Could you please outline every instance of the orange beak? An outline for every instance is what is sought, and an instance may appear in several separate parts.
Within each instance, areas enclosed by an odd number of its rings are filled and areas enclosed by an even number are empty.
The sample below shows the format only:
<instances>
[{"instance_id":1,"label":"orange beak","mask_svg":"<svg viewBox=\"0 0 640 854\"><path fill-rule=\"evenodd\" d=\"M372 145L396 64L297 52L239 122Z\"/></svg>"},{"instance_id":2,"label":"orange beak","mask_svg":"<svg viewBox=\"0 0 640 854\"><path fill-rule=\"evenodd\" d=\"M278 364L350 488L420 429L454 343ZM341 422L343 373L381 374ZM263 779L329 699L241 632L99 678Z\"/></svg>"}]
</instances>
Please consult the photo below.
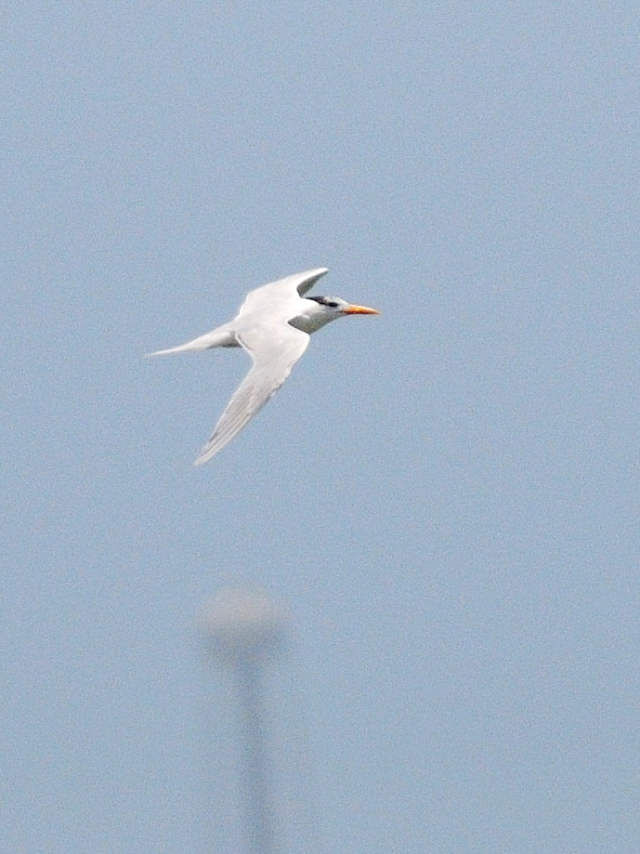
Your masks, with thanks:
<instances>
[{"instance_id":1,"label":"orange beak","mask_svg":"<svg viewBox=\"0 0 640 854\"><path fill-rule=\"evenodd\" d=\"M350 305L344 310L344 314L350 315L353 314L365 314L376 315L380 313L378 310L364 306L360 305Z\"/></svg>"}]
</instances>

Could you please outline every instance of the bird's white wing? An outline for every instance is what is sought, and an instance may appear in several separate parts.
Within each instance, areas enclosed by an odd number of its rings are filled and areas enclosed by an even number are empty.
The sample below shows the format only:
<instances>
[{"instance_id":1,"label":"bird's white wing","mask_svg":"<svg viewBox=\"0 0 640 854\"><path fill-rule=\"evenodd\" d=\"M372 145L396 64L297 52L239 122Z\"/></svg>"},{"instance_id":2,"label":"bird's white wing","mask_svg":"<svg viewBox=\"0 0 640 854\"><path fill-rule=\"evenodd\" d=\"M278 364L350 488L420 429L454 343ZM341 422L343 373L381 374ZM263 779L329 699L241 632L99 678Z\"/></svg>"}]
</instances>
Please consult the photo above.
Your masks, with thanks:
<instances>
[{"instance_id":1,"label":"bird's white wing","mask_svg":"<svg viewBox=\"0 0 640 854\"><path fill-rule=\"evenodd\" d=\"M267 312L283 319L288 319L297 313L300 297L307 293L321 277L328 272L328 268L317 268L302 273L294 274L277 281L255 289L248 294L238 313L237 320L243 319L254 312Z\"/></svg>"},{"instance_id":2,"label":"bird's white wing","mask_svg":"<svg viewBox=\"0 0 640 854\"><path fill-rule=\"evenodd\" d=\"M208 461L233 439L255 414L262 408L288 377L293 367L307 348L310 336L292 327L284 320L262 328L256 327L247 329L237 335L237 340L253 359L253 366L232 397L219 420L212 435L194 463L198 466Z\"/></svg>"}]
</instances>

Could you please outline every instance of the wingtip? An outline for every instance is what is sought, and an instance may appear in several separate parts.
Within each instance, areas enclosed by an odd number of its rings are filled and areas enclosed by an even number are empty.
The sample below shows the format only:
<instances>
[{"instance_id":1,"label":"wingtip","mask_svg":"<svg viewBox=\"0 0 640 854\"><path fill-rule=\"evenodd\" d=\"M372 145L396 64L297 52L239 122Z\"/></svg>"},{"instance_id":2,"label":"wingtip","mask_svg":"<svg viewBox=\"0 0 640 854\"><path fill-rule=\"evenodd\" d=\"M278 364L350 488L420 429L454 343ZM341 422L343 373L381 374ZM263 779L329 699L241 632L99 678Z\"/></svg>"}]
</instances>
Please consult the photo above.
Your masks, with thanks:
<instances>
[{"instance_id":1,"label":"wingtip","mask_svg":"<svg viewBox=\"0 0 640 854\"><path fill-rule=\"evenodd\" d=\"M222 449L218 448L213 450L209 445L206 445L195 460L193 464L194 467L200 467L206 463Z\"/></svg>"}]
</instances>

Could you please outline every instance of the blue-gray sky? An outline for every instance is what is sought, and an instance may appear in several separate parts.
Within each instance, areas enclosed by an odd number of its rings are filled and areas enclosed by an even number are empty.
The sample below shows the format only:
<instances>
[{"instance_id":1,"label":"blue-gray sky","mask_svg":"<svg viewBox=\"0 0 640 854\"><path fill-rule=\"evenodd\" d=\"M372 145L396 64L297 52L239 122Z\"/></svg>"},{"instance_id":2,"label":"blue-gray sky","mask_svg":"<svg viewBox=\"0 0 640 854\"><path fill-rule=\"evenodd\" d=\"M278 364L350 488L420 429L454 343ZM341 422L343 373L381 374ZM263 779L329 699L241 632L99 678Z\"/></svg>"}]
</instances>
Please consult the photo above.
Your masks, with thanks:
<instances>
[{"instance_id":1,"label":"blue-gray sky","mask_svg":"<svg viewBox=\"0 0 640 854\"><path fill-rule=\"evenodd\" d=\"M290 733L284 752L313 758L309 796L324 851L421 854L625 854L639 849L639 405L638 305L640 194L640 12L626 2L278 2L25 2L2 10L2 347L0 428L3 442L1 723L3 852L123 854L207 850L205 764L229 751L219 681L203 654L195 614L205 598L237 580L254 583L290 608L296 641L271 690L275 730ZM248 289L287 274L325 264L332 270L318 290L381 308L380 318L348 318L319 333L283 390L218 458L200 470L190 465L248 362L236 351L144 362L143 353L182 342L230 318ZM300 763L283 761L292 791Z\"/></svg>"}]
</instances>

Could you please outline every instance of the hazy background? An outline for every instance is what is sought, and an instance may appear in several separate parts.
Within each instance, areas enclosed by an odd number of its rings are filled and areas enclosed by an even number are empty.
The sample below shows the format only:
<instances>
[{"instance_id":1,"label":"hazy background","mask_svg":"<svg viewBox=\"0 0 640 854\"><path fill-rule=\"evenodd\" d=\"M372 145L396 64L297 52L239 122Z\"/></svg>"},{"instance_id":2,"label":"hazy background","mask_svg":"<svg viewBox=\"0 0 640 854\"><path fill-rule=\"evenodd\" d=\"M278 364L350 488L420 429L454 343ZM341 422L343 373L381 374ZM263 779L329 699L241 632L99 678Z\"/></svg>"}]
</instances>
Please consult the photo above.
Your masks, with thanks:
<instances>
[{"instance_id":1,"label":"hazy background","mask_svg":"<svg viewBox=\"0 0 640 854\"><path fill-rule=\"evenodd\" d=\"M2 6L1 432L2 460L1 852L127 854L215 850L238 850L212 818L224 787L212 769L233 767L229 676L207 661L195 614L207 596L238 581L256 584L290 609L294 643L274 670L270 698L282 777L316 816L320 831L308 848L343 854L623 854L640 850L638 811L640 727L638 299L640 192L640 11L630 2L116 2L27 2ZM200 470L191 465L249 361L236 351L144 362L143 353L182 342L231 318L249 288L321 264L332 268L317 290L381 308L381 317L344 319L318 334L282 392L220 456ZM298 791L298 772L310 760L310 775ZM294 823L280 810L282 839Z\"/></svg>"}]
</instances>

